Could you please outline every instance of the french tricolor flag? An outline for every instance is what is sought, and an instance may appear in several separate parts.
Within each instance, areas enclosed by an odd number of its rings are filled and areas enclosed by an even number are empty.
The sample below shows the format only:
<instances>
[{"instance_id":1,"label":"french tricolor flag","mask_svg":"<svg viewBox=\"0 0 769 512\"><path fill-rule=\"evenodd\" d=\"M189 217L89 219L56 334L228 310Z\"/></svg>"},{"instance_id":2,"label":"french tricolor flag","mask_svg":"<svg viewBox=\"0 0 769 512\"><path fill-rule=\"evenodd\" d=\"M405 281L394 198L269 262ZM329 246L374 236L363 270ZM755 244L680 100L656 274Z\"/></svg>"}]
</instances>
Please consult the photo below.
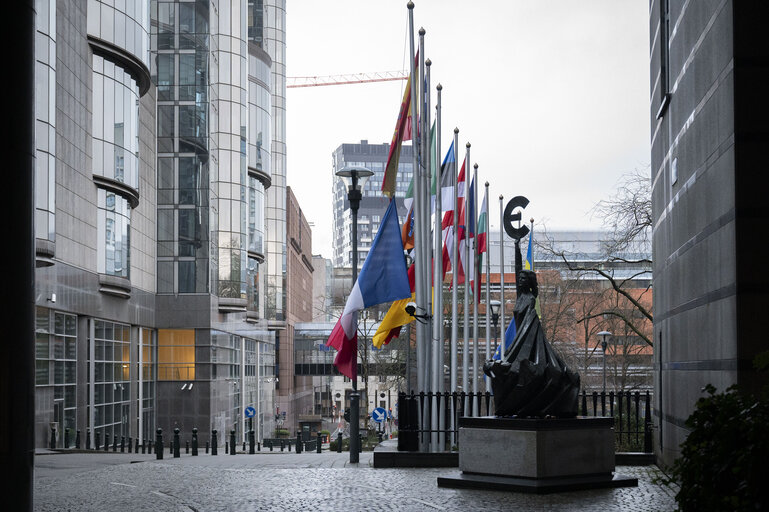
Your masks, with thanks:
<instances>
[{"instance_id":1,"label":"french tricolor flag","mask_svg":"<svg viewBox=\"0 0 769 512\"><path fill-rule=\"evenodd\" d=\"M349 296L343 313L332 331L326 345L335 348L338 352L333 363L341 373L353 380L357 378L357 314L362 309L384 303L411 297L410 289L395 201L391 200L364 264Z\"/></svg>"}]
</instances>

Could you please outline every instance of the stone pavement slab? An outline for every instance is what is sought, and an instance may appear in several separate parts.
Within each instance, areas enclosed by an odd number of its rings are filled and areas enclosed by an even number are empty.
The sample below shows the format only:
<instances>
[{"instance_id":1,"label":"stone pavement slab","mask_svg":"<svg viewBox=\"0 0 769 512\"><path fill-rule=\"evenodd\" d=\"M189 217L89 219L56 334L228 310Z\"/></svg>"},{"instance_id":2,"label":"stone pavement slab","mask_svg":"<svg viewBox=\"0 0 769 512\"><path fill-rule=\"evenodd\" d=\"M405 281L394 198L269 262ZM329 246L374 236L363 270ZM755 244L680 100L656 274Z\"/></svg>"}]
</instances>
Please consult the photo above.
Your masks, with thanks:
<instances>
[{"instance_id":1,"label":"stone pavement slab","mask_svg":"<svg viewBox=\"0 0 769 512\"><path fill-rule=\"evenodd\" d=\"M583 491L546 495L533 495L494 491L444 489L437 486L437 477L448 470L444 468L417 469L413 468L376 469L371 466L372 452L362 452L360 464L349 464L349 453L277 453L202 456L196 457L183 454L179 459L167 458L159 461L148 455L110 454L77 454L37 455L36 463L35 511L182 511L186 512L271 510L288 511L337 511L380 510L419 511L439 510L456 511L480 510L489 511L504 510L539 511L552 510L605 512L619 510L648 511L666 511L675 509L675 490L655 483L659 470L653 466L633 467L629 466L617 467L617 472L638 477L639 487ZM120 462L105 459L111 455L123 458Z\"/></svg>"}]
</instances>

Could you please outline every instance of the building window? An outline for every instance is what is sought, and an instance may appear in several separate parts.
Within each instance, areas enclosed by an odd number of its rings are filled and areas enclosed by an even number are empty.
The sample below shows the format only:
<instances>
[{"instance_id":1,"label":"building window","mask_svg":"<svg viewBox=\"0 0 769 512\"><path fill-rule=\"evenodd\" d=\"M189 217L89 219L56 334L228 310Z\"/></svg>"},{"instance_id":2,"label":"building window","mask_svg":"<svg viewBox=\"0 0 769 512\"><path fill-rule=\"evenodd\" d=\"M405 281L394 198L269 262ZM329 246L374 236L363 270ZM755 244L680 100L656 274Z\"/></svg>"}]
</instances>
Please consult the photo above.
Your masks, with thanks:
<instances>
[{"instance_id":1,"label":"building window","mask_svg":"<svg viewBox=\"0 0 769 512\"><path fill-rule=\"evenodd\" d=\"M93 425L91 425L94 435L98 433L101 439L106 441L105 435L110 435L112 439L121 436L129 437L130 393L130 326L106 321L94 320L94 333L92 359L94 371L92 383L93 389Z\"/></svg>"},{"instance_id":2,"label":"building window","mask_svg":"<svg viewBox=\"0 0 769 512\"><path fill-rule=\"evenodd\" d=\"M121 67L98 55L93 55L93 173L123 183L138 191L138 131L139 87L135 80Z\"/></svg>"},{"instance_id":3,"label":"building window","mask_svg":"<svg viewBox=\"0 0 769 512\"><path fill-rule=\"evenodd\" d=\"M195 333L194 329L183 330L179 329L159 329L158 334L158 381L195 380Z\"/></svg>"},{"instance_id":4,"label":"building window","mask_svg":"<svg viewBox=\"0 0 769 512\"><path fill-rule=\"evenodd\" d=\"M259 262L254 258L248 257L247 276L247 308L249 311L258 312L259 308Z\"/></svg>"},{"instance_id":5,"label":"building window","mask_svg":"<svg viewBox=\"0 0 769 512\"><path fill-rule=\"evenodd\" d=\"M657 114L658 119L664 115L670 101L671 92L670 87L670 58L669 54L670 34L670 7L669 0L660 0L660 37L659 41L660 47L660 107Z\"/></svg>"},{"instance_id":6,"label":"building window","mask_svg":"<svg viewBox=\"0 0 769 512\"><path fill-rule=\"evenodd\" d=\"M98 189L97 196L97 224L98 228L97 239L97 269L99 273L126 278L130 278L130 206L128 200L114 192L103 189Z\"/></svg>"},{"instance_id":7,"label":"building window","mask_svg":"<svg viewBox=\"0 0 769 512\"><path fill-rule=\"evenodd\" d=\"M76 366L77 317L43 308L36 308L36 386L53 386L54 421L59 423L59 432L68 427L73 434L76 429L76 385L77 381ZM59 438L63 440L63 435Z\"/></svg>"},{"instance_id":8,"label":"building window","mask_svg":"<svg viewBox=\"0 0 769 512\"><path fill-rule=\"evenodd\" d=\"M156 393L157 368L156 364L156 344L154 338L153 331L145 328L141 328L141 359L140 370L142 381L141 411L139 413L142 419L142 439L153 439L155 431L155 408L154 408Z\"/></svg>"}]
</instances>

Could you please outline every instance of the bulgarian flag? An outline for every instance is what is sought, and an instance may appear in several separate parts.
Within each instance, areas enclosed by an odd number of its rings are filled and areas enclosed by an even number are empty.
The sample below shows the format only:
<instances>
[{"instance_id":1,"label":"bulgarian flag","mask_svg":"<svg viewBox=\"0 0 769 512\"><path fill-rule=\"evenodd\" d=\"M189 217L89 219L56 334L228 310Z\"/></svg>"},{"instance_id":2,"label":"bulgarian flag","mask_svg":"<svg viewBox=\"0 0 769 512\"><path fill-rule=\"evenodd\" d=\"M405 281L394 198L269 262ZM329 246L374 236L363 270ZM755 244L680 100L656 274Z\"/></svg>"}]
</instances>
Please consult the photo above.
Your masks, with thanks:
<instances>
[{"instance_id":1,"label":"bulgarian flag","mask_svg":"<svg viewBox=\"0 0 769 512\"><path fill-rule=\"evenodd\" d=\"M390 203L358 277L350 293L343 313L330 335L326 345L334 348L338 351L333 363L339 372L353 380L357 378L357 315L360 310L376 305L410 297L411 293L400 237L400 232L395 201L390 199Z\"/></svg>"},{"instance_id":2,"label":"bulgarian flag","mask_svg":"<svg viewBox=\"0 0 769 512\"><path fill-rule=\"evenodd\" d=\"M396 181L402 142L412 137L412 123L411 94L412 78L410 74L404 93L392 140L389 150L388 157L381 189L384 195L392 199L395 195ZM418 51L414 62L418 64Z\"/></svg>"},{"instance_id":3,"label":"bulgarian flag","mask_svg":"<svg viewBox=\"0 0 769 512\"><path fill-rule=\"evenodd\" d=\"M482 267L483 253L487 252L488 215L487 210L487 203L488 185L485 189L484 196L479 214L477 226L476 245L477 243L477 263L476 267L477 271L477 275L479 278ZM475 283L479 283L475 286L477 301L480 302L480 279L476 278Z\"/></svg>"}]
</instances>

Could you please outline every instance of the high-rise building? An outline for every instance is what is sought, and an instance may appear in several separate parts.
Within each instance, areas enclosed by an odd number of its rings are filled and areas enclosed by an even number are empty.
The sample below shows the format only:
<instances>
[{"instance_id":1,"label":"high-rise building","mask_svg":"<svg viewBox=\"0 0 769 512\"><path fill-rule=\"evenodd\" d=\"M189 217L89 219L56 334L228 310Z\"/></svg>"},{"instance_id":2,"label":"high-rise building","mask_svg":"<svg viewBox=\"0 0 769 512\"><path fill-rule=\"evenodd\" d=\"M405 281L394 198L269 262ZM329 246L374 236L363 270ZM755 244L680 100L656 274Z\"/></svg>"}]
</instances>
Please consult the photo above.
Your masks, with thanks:
<instances>
[{"instance_id":1,"label":"high-rise building","mask_svg":"<svg viewBox=\"0 0 769 512\"><path fill-rule=\"evenodd\" d=\"M763 250L756 250L767 233L766 173L767 103L763 82L769 50L764 37L767 4L730 1L711 3L656 0L650 4L651 65L651 170L654 229L653 234L655 303L654 308L655 394L655 451L660 462L669 465L680 455L680 446L689 433L685 423L705 385L712 384L721 392L734 383L748 390L757 389L762 377L751 364L755 355L768 349L763 321L769 300Z\"/></svg>"},{"instance_id":2,"label":"high-rise building","mask_svg":"<svg viewBox=\"0 0 769 512\"><path fill-rule=\"evenodd\" d=\"M352 236L351 227L352 219L345 183L334 174L345 167L355 166L367 168L375 174L364 184L358 215L358 268L360 269L378 229L389 200L380 192L389 150L389 144L370 144L365 139L358 144L343 143L333 153L332 183L333 207L332 262L334 267L352 267ZM407 213L403 201L412 179L413 173L411 145L402 145L396 181L395 197L401 226Z\"/></svg>"},{"instance_id":3,"label":"high-rise building","mask_svg":"<svg viewBox=\"0 0 769 512\"><path fill-rule=\"evenodd\" d=\"M196 426L202 438L235 430L239 440L252 426L260 437L271 436L274 427L275 339L267 298L267 194L272 186L276 137L273 118L275 66L283 73L283 46L269 44L278 32L284 45L284 9L269 1L221 0L114 2L40 0L38 4L36 253L37 257L36 392L36 444L48 445L51 424L58 427L60 445L64 428L103 443L108 438L152 439L156 428L190 430ZM285 215L273 216L273 231L285 232ZM245 407L257 409L253 424L245 422Z\"/></svg>"}]
</instances>

